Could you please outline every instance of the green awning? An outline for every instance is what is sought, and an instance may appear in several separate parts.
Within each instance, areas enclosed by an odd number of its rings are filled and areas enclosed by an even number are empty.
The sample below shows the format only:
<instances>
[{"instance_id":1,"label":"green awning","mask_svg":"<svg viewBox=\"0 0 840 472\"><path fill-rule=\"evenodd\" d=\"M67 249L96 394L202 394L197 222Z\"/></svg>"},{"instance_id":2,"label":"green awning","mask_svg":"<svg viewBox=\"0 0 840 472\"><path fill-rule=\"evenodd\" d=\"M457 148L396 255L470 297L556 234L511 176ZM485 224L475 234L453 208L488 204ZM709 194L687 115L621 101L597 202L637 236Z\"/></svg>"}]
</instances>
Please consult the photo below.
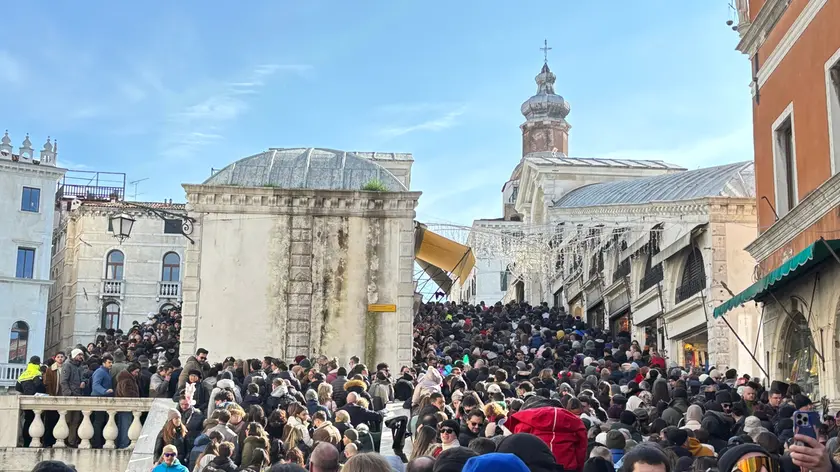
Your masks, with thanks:
<instances>
[{"instance_id":1,"label":"green awning","mask_svg":"<svg viewBox=\"0 0 840 472\"><path fill-rule=\"evenodd\" d=\"M840 252L840 240L818 240L785 262L766 276L743 291L714 309L714 317L718 318L736 307L753 300L761 298L772 289L776 289L795 278L826 258L831 254L827 246L830 246L833 251Z\"/></svg>"}]
</instances>

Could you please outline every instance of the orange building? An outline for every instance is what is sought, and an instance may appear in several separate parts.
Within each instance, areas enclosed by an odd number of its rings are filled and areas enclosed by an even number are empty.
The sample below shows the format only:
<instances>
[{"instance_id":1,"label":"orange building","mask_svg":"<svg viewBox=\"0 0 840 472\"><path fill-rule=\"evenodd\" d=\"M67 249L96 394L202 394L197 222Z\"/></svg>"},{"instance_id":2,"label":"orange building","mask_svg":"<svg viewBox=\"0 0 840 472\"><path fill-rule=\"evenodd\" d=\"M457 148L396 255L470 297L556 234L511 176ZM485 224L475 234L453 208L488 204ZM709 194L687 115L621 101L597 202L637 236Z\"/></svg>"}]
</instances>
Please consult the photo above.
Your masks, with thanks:
<instances>
[{"instance_id":1,"label":"orange building","mask_svg":"<svg viewBox=\"0 0 840 472\"><path fill-rule=\"evenodd\" d=\"M840 402L840 256L840 85L840 0L737 0L741 39L737 49L747 55L752 65L752 91L758 231L757 239L746 248L757 261L753 286L716 308L714 316L719 317L743 304L755 301L762 306L762 332L766 351L755 355L774 378L799 383L814 401L823 397Z\"/></svg>"}]
</instances>

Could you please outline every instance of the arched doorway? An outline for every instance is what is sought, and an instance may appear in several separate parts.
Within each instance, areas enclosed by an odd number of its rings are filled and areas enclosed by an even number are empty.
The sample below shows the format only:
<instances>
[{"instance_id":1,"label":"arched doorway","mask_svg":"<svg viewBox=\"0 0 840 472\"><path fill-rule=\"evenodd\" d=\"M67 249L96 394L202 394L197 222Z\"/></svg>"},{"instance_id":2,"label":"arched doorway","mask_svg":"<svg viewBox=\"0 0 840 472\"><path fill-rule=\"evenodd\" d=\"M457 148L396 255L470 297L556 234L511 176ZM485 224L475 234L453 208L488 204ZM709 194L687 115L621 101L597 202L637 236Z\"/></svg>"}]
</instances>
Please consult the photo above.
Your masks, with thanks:
<instances>
[{"instance_id":1,"label":"arched doorway","mask_svg":"<svg viewBox=\"0 0 840 472\"><path fill-rule=\"evenodd\" d=\"M819 375L820 369L819 358L813 347L813 338L809 328L807 320L803 314L797 301L793 299L792 308L792 319L788 319L786 326L782 333L782 342L784 347L780 355L780 363L785 382L798 384L804 393L813 399L819 398Z\"/></svg>"}]
</instances>

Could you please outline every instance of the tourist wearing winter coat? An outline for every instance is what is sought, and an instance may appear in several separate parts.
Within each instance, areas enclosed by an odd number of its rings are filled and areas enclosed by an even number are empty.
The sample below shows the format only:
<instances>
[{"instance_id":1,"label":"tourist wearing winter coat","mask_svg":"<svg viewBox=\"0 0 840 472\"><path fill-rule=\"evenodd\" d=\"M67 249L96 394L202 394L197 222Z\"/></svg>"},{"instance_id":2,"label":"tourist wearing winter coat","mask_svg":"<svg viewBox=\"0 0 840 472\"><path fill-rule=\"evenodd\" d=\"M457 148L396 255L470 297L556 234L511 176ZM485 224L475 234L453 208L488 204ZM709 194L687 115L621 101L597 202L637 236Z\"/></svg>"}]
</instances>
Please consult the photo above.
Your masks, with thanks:
<instances>
[{"instance_id":1,"label":"tourist wearing winter coat","mask_svg":"<svg viewBox=\"0 0 840 472\"><path fill-rule=\"evenodd\" d=\"M308 410L302 404L294 403L288 409L288 417L286 426L285 426L282 440L288 449L303 446L309 448L313 447L313 439L310 437L308 429L308 421L309 417Z\"/></svg>"},{"instance_id":2,"label":"tourist wearing winter coat","mask_svg":"<svg viewBox=\"0 0 840 472\"><path fill-rule=\"evenodd\" d=\"M313 425L315 429L313 433L313 440L316 442L328 442L337 447L341 441L342 435L336 427L331 422L327 420L326 415L322 412L317 412L313 417Z\"/></svg>"},{"instance_id":3,"label":"tourist wearing winter coat","mask_svg":"<svg viewBox=\"0 0 840 472\"><path fill-rule=\"evenodd\" d=\"M66 361L62 366L59 380L60 382L58 395L65 396L82 396L84 388L83 379L83 369L82 364L84 359L84 355L82 349L73 349L71 352L71 358Z\"/></svg>"},{"instance_id":4,"label":"tourist wearing winter coat","mask_svg":"<svg viewBox=\"0 0 840 472\"><path fill-rule=\"evenodd\" d=\"M252 422L247 426L246 435L241 447L241 459L240 464L249 464L253 461L254 453L256 449L270 450L270 444L268 436L263 429L258 423Z\"/></svg>"},{"instance_id":5,"label":"tourist wearing winter coat","mask_svg":"<svg viewBox=\"0 0 840 472\"><path fill-rule=\"evenodd\" d=\"M441 392L441 386L443 379L439 371L434 366L429 366L424 376L420 379L415 387L412 399L412 407L417 406L423 396L435 392Z\"/></svg>"},{"instance_id":6,"label":"tourist wearing winter coat","mask_svg":"<svg viewBox=\"0 0 840 472\"><path fill-rule=\"evenodd\" d=\"M180 412L174 408L169 410L167 420L157 437L155 444L154 457L162 457L168 448L174 448L179 463L185 463L187 455L185 439L187 434L186 427L182 424ZM171 469L161 469L165 471Z\"/></svg>"},{"instance_id":7,"label":"tourist wearing winter coat","mask_svg":"<svg viewBox=\"0 0 840 472\"><path fill-rule=\"evenodd\" d=\"M226 389L231 390L234 394L235 401L241 404L242 399L238 388L231 378L224 378L217 381L216 386L210 394L207 404L207 417L211 417L216 407L215 404L215 398L217 394ZM231 374L227 373L225 374L229 376Z\"/></svg>"},{"instance_id":8,"label":"tourist wearing winter coat","mask_svg":"<svg viewBox=\"0 0 840 472\"><path fill-rule=\"evenodd\" d=\"M172 395L169 394L169 387L170 377L172 369L164 364L158 366L157 373L153 374L150 380L150 384L149 397L154 398L168 398Z\"/></svg>"},{"instance_id":9,"label":"tourist wearing winter coat","mask_svg":"<svg viewBox=\"0 0 840 472\"><path fill-rule=\"evenodd\" d=\"M208 351L204 349L198 349L196 355L189 357L184 365L182 370L178 378L178 382L176 390L179 390L183 388L187 381L191 371L199 371L203 379L209 372L209 367L207 360Z\"/></svg>"},{"instance_id":10,"label":"tourist wearing winter coat","mask_svg":"<svg viewBox=\"0 0 840 472\"><path fill-rule=\"evenodd\" d=\"M209 462L209 464L204 467L210 466L217 470L225 472L237 472L237 465L231 458L234 452L233 444L229 442L224 442L218 446L218 450L219 454Z\"/></svg>"},{"instance_id":11,"label":"tourist wearing winter coat","mask_svg":"<svg viewBox=\"0 0 840 472\"><path fill-rule=\"evenodd\" d=\"M156 456L159 458L156 466L152 470L152 472L189 472L189 469L182 464L178 458L179 452L176 446L170 445L166 445Z\"/></svg>"}]
</instances>

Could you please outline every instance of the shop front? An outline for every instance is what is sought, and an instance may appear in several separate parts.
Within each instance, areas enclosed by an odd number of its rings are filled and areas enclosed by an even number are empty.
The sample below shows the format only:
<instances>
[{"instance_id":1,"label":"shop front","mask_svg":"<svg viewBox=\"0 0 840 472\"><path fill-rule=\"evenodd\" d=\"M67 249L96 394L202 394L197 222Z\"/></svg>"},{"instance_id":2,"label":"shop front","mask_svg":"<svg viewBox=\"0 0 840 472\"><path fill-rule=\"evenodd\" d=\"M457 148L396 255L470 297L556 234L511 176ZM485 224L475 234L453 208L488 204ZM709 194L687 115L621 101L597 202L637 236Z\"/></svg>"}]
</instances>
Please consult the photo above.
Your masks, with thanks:
<instances>
[{"instance_id":1,"label":"shop front","mask_svg":"<svg viewBox=\"0 0 840 472\"><path fill-rule=\"evenodd\" d=\"M592 327L596 327L600 329L604 329L605 313L605 308L603 303L604 302L600 301L587 310L587 321L588 325Z\"/></svg>"},{"instance_id":2,"label":"shop front","mask_svg":"<svg viewBox=\"0 0 840 472\"><path fill-rule=\"evenodd\" d=\"M695 296L679 304L663 315L664 324L663 328L668 340L668 351L670 359L685 370L695 367L701 368L707 371L712 362L709 349L707 321L701 297Z\"/></svg>"},{"instance_id":3,"label":"shop front","mask_svg":"<svg viewBox=\"0 0 840 472\"><path fill-rule=\"evenodd\" d=\"M631 304L634 328L633 335L633 340L637 341L641 346L647 346L658 351L664 347L658 339L660 330L659 323L662 313L662 307L661 300L658 289L655 288L645 291Z\"/></svg>"},{"instance_id":4,"label":"shop front","mask_svg":"<svg viewBox=\"0 0 840 472\"><path fill-rule=\"evenodd\" d=\"M701 368L704 372L708 372L709 366L708 343L708 333L705 329L683 337L679 341L680 346L678 364L686 370L697 367Z\"/></svg>"},{"instance_id":5,"label":"shop front","mask_svg":"<svg viewBox=\"0 0 840 472\"><path fill-rule=\"evenodd\" d=\"M592 327L603 329L605 325L605 307L603 301L603 296L599 279L597 278L591 278L585 289L587 308L587 323Z\"/></svg>"},{"instance_id":6,"label":"shop front","mask_svg":"<svg viewBox=\"0 0 840 472\"><path fill-rule=\"evenodd\" d=\"M612 333L628 332L629 334L631 328L630 311L629 306L626 309L616 314L610 316L610 329Z\"/></svg>"}]
</instances>

